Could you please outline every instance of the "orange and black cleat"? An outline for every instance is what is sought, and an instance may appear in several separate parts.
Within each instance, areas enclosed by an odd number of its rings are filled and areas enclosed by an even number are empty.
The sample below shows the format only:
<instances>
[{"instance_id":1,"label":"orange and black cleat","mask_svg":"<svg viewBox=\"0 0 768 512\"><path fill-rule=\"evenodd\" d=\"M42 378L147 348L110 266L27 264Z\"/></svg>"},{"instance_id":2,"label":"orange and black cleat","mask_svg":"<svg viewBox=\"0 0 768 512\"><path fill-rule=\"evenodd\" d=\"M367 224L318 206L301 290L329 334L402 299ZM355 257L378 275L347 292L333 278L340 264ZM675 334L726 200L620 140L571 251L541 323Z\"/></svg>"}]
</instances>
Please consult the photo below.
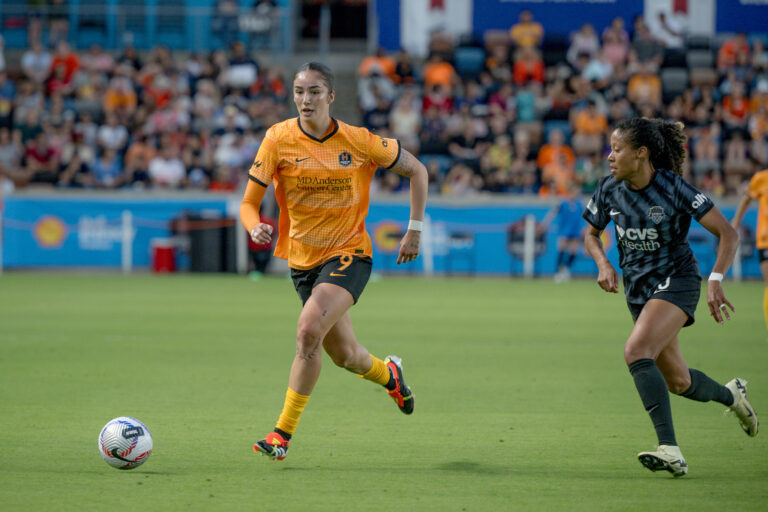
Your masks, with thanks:
<instances>
[{"instance_id":1,"label":"orange and black cleat","mask_svg":"<svg viewBox=\"0 0 768 512\"><path fill-rule=\"evenodd\" d=\"M260 440L254 444L254 452L261 453L269 457L273 460L281 461L285 459L289 445L289 441L284 439L278 432L271 432L267 435L265 440Z\"/></svg>"},{"instance_id":2,"label":"orange and black cleat","mask_svg":"<svg viewBox=\"0 0 768 512\"><path fill-rule=\"evenodd\" d=\"M395 388L391 390L387 389L388 393L393 399L404 414L412 414L414 410L414 398L413 394L404 381L403 376L402 361L399 357L390 355L386 357L385 361L395 382Z\"/></svg>"}]
</instances>

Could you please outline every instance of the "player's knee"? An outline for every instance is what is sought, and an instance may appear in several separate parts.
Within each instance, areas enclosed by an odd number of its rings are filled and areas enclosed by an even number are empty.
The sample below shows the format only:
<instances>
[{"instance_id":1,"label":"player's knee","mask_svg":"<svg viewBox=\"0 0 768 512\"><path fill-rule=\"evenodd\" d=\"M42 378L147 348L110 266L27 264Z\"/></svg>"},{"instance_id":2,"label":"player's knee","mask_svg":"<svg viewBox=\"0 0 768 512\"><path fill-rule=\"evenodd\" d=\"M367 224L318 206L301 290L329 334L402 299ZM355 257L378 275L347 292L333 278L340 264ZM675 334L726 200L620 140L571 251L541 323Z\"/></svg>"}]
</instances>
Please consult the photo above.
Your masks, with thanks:
<instances>
[{"instance_id":1,"label":"player's knee","mask_svg":"<svg viewBox=\"0 0 768 512\"><path fill-rule=\"evenodd\" d=\"M300 322L297 328L297 349L301 352L307 352L316 348L320 340L322 340L323 334L320 327L316 324L309 322Z\"/></svg>"},{"instance_id":2,"label":"player's knee","mask_svg":"<svg viewBox=\"0 0 768 512\"><path fill-rule=\"evenodd\" d=\"M691 385L690 375L678 375L680 376L667 377L666 381L669 392L674 394L679 395L683 393L689 389Z\"/></svg>"},{"instance_id":3,"label":"player's knee","mask_svg":"<svg viewBox=\"0 0 768 512\"><path fill-rule=\"evenodd\" d=\"M334 364L342 368L349 369L353 367L355 362L355 357L354 351L346 347L342 347L332 351L334 352L329 354Z\"/></svg>"}]
</instances>

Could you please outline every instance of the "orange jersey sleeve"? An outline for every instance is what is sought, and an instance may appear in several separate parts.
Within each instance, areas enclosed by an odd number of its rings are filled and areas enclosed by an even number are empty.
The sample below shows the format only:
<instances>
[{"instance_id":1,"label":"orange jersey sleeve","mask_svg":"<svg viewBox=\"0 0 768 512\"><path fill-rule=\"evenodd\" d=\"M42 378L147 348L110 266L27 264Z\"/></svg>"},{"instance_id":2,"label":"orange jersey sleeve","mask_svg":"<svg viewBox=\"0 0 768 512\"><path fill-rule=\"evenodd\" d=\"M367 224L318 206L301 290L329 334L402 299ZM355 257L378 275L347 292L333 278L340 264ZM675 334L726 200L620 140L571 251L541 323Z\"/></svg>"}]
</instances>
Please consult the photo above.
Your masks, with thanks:
<instances>
[{"instance_id":1,"label":"orange jersey sleeve","mask_svg":"<svg viewBox=\"0 0 768 512\"><path fill-rule=\"evenodd\" d=\"M757 228L756 231L756 246L760 249L768 249L768 169L756 173L751 179L747 191L750 197L758 202Z\"/></svg>"}]
</instances>

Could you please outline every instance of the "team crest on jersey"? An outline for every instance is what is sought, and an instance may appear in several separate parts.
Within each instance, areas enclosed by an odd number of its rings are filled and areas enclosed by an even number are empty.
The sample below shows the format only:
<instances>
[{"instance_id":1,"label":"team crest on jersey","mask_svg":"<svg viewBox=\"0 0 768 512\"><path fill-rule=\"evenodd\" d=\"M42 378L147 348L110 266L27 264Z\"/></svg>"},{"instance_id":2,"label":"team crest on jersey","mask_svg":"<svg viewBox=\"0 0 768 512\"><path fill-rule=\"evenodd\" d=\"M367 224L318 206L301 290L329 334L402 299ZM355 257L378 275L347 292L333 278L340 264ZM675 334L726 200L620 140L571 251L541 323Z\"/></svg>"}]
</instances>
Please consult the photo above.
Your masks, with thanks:
<instances>
[{"instance_id":1,"label":"team crest on jersey","mask_svg":"<svg viewBox=\"0 0 768 512\"><path fill-rule=\"evenodd\" d=\"M656 224L658 224L666 218L666 214L662 206L651 206L648 212L648 217Z\"/></svg>"},{"instance_id":2,"label":"team crest on jersey","mask_svg":"<svg viewBox=\"0 0 768 512\"><path fill-rule=\"evenodd\" d=\"M350 153L349 153L345 151L341 153L340 153L338 158L339 160L339 164L344 167L346 167L350 165L352 161L352 157Z\"/></svg>"}]
</instances>

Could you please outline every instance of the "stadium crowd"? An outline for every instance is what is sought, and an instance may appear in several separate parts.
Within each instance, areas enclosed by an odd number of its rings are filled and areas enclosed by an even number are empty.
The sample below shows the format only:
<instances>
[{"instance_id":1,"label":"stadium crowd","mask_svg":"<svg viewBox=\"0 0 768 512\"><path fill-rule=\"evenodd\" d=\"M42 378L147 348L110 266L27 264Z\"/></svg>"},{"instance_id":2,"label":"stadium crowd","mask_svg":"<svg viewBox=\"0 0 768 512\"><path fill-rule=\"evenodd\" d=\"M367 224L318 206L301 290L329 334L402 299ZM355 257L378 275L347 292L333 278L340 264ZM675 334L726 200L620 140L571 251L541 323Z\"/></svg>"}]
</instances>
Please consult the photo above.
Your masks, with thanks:
<instances>
[{"instance_id":1,"label":"stadium crowd","mask_svg":"<svg viewBox=\"0 0 768 512\"><path fill-rule=\"evenodd\" d=\"M621 118L639 115L683 120L689 139L688 179L701 189L716 195L735 194L747 177L768 164L768 56L763 39L739 34L714 39L685 36L671 19L660 18L649 24L639 16L630 28L619 17L601 32L586 24L566 39L551 35L526 11L509 31L488 31L480 41L456 42L437 33L431 37L429 57L422 63L402 50L391 56L382 51L364 58L358 71L358 101L363 124L380 134L395 137L429 167L432 192L455 196L479 193L565 195L574 182L587 194L607 171L605 158L610 127ZM9 70L0 50L0 174L6 188L35 185L69 188L155 187L234 190L241 184L268 126L292 115L289 72L257 62L241 41L207 55L174 56L162 46L143 54L128 46L116 56L96 46L77 52L61 39L52 50L35 40L21 58L19 70ZM395 173L381 173L373 184L378 193L397 191L405 186Z\"/></svg>"}]
</instances>

